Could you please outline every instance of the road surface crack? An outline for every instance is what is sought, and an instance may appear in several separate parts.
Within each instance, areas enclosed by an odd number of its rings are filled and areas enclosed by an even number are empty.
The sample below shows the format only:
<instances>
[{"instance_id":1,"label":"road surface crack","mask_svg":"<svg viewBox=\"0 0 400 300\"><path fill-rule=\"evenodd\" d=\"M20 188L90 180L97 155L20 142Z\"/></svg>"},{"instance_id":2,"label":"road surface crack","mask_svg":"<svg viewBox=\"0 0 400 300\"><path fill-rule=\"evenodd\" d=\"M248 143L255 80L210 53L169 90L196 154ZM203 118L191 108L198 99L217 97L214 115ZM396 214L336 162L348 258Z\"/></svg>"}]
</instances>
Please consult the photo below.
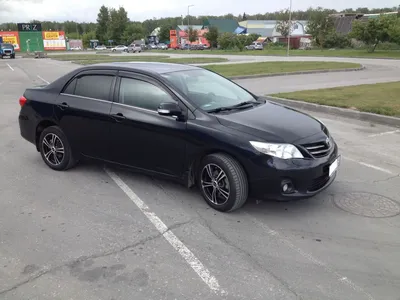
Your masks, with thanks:
<instances>
[{"instance_id":1,"label":"road surface crack","mask_svg":"<svg viewBox=\"0 0 400 300\"><path fill-rule=\"evenodd\" d=\"M145 238L132 244L116 249L106 251L88 256L83 256L71 261L66 262L57 266L44 268L34 275L6 289L0 291L0 295L2 295L12 291L26 284L30 283L43 276L47 274L61 269L67 266L73 266L91 259L95 259L99 258L106 257L132 249L145 244L162 236L167 232L180 227L187 224L192 221L187 221L185 222L177 223L172 225L165 232L156 234Z\"/></svg>"},{"instance_id":2,"label":"road surface crack","mask_svg":"<svg viewBox=\"0 0 400 300\"><path fill-rule=\"evenodd\" d=\"M372 181L373 183L386 182L395 178L396 178L400 177L400 174L396 174L398 175L391 176L385 179L380 180L376 180Z\"/></svg>"},{"instance_id":3,"label":"road surface crack","mask_svg":"<svg viewBox=\"0 0 400 300\"><path fill-rule=\"evenodd\" d=\"M258 269L262 272L266 272L267 273L273 278L279 282L281 285L295 296L297 300L302 300L302 299L301 295L297 294L289 285L288 283L284 281L284 280L265 268L261 268L259 267L263 265L248 252L230 241L224 236L220 233L216 231L213 227L209 225L207 220L205 219L197 212L198 216L201 221L199 222L204 226L219 240L225 244L235 249L240 253L241 253L248 257L254 267Z\"/></svg>"}]
</instances>

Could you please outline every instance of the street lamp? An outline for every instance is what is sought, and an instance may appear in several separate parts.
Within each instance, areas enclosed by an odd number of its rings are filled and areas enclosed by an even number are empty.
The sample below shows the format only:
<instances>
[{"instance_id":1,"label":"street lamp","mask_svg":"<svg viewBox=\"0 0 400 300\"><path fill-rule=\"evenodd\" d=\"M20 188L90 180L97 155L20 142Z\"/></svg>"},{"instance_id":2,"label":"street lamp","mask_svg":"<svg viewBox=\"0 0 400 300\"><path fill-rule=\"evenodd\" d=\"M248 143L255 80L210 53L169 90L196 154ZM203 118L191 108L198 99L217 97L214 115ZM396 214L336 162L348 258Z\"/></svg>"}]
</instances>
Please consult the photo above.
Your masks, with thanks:
<instances>
[{"instance_id":1,"label":"street lamp","mask_svg":"<svg viewBox=\"0 0 400 300\"><path fill-rule=\"evenodd\" d=\"M188 7L186 8L188 8L187 12L188 18L188 31L189 29L189 18L190 20L189 15L189 11L190 7L193 7L195 5L188 5Z\"/></svg>"},{"instance_id":2,"label":"street lamp","mask_svg":"<svg viewBox=\"0 0 400 300\"><path fill-rule=\"evenodd\" d=\"M291 29L291 24L292 26L291 22L292 16L292 0L290 0L289 14L288 29L289 27L288 33L288 37L287 52L287 56L289 56L290 46Z\"/></svg>"}]
</instances>

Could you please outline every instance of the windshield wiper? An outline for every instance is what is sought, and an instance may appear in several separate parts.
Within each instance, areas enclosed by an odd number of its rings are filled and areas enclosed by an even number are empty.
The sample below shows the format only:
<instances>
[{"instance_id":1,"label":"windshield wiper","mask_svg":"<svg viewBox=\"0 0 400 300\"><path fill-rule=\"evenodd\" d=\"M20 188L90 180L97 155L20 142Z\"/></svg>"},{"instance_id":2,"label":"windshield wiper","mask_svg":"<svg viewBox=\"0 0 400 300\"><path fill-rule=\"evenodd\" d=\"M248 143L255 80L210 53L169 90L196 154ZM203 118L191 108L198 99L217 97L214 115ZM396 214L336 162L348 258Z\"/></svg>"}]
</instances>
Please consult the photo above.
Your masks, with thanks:
<instances>
[{"instance_id":1,"label":"windshield wiper","mask_svg":"<svg viewBox=\"0 0 400 300\"><path fill-rule=\"evenodd\" d=\"M259 102L253 101L246 101L242 102L238 104L231 106L229 107L234 108L238 108L248 105L252 104L256 104Z\"/></svg>"},{"instance_id":2,"label":"windshield wiper","mask_svg":"<svg viewBox=\"0 0 400 300\"><path fill-rule=\"evenodd\" d=\"M228 111L233 109L235 108L229 107L221 107L213 109L206 111L209 113L218 113L224 111Z\"/></svg>"},{"instance_id":3,"label":"windshield wiper","mask_svg":"<svg viewBox=\"0 0 400 300\"><path fill-rule=\"evenodd\" d=\"M254 101L245 101L238 104L230 106L216 108L208 111L206 112L213 113L219 113L219 112L232 110L234 109L247 108L248 105L256 104L260 104L258 102Z\"/></svg>"}]
</instances>

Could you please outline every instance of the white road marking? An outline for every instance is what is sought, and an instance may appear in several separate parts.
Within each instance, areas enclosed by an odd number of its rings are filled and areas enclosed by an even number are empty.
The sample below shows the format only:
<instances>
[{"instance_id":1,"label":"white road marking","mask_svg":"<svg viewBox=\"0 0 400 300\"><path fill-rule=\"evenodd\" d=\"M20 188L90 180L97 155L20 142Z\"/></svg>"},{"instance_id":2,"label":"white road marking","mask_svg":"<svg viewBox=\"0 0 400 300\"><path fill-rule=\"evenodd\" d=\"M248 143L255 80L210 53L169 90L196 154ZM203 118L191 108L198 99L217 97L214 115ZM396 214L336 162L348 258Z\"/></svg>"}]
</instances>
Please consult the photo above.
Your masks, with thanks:
<instances>
[{"instance_id":1,"label":"white road marking","mask_svg":"<svg viewBox=\"0 0 400 300\"><path fill-rule=\"evenodd\" d=\"M149 207L132 191L118 175L105 167L106 172L110 177L123 191L130 199L141 211L171 245L186 261L191 267L213 292L222 295L226 295L226 291L222 290L217 280L210 272L181 241L177 238L173 232L168 229L168 228L156 214L150 211Z\"/></svg>"},{"instance_id":2,"label":"white road marking","mask_svg":"<svg viewBox=\"0 0 400 300\"><path fill-rule=\"evenodd\" d=\"M376 134L369 135L368 137L373 137L385 135L394 134L400 132L400 130L396 130L392 131L389 131Z\"/></svg>"},{"instance_id":3,"label":"white road marking","mask_svg":"<svg viewBox=\"0 0 400 300\"><path fill-rule=\"evenodd\" d=\"M6 64L13 72L14 70L7 62Z\"/></svg>"},{"instance_id":4,"label":"white road marking","mask_svg":"<svg viewBox=\"0 0 400 300\"><path fill-rule=\"evenodd\" d=\"M50 82L46 80L39 75L37 75L38 78L44 82L48 84L50 84Z\"/></svg>"},{"instance_id":5,"label":"white road marking","mask_svg":"<svg viewBox=\"0 0 400 300\"><path fill-rule=\"evenodd\" d=\"M357 160L347 157L342 157L345 159L350 161L355 162L366 167L368 167L385 173L393 175L395 174L391 171L377 166L362 162L362 161Z\"/></svg>"},{"instance_id":6,"label":"white road marking","mask_svg":"<svg viewBox=\"0 0 400 300\"><path fill-rule=\"evenodd\" d=\"M265 230L269 235L278 239L285 244L292 250L295 251L308 260L314 264L323 268L327 272L335 276L339 282L345 284L355 291L363 294L370 300L375 300L372 296L354 283L345 276L342 275L330 267L325 263L317 259L310 254L297 247L290 241L284 237L278 232L272 229L266 224L258 220L250 214L242 212L252 219L254 223L255 223Z\"/></svg>"}]
</instances>

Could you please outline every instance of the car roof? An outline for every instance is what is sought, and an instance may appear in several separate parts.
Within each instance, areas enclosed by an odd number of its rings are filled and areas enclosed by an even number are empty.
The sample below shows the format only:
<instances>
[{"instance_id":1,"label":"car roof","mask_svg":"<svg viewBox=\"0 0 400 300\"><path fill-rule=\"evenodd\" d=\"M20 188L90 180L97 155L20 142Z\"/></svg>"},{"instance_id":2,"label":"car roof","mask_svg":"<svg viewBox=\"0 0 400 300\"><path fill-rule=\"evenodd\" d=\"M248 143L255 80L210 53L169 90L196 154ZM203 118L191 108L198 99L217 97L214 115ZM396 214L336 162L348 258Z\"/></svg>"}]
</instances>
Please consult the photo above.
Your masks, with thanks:
<instances>
[{"instance_id":1,"label":"car roof","mask_svg":"<svg viewBox=\"0 0 400 300\"><path fill-rule=\"evenodd\" d=\"M90 70L91 68L95 69L98 67L105 67L115 69L126 69L134 71L144 71L149 73L158 74L162 74L172 72L176 72L183 71L201 69L197 67L189 65L173 63L149 62L114 62L110 63L100 63L85 67L85 69Z\"/></svg>"}]
</instances>

